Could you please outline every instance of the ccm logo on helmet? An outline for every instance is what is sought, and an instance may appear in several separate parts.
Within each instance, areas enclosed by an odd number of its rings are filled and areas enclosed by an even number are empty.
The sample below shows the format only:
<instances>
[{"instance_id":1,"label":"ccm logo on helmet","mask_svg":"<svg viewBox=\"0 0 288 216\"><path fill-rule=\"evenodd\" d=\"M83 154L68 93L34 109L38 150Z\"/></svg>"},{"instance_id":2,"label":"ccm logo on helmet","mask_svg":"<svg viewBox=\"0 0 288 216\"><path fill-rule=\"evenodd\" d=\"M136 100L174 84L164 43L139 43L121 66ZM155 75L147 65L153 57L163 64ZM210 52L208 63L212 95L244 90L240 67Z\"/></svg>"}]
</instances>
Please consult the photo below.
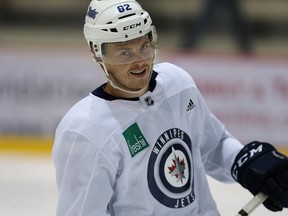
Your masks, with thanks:
<instances>
[{"instance_id":1,"label":"ccm logo on helmet","mask_svg":"<svg viewBox=\"0 0 288 216\"><path fill-rule=\"evenodd\" d=\"M125 31L131 29L133 29L137 27L141 26L141 22L133 24L123 27L124 32Z\"/></svg>"}]
</instances>

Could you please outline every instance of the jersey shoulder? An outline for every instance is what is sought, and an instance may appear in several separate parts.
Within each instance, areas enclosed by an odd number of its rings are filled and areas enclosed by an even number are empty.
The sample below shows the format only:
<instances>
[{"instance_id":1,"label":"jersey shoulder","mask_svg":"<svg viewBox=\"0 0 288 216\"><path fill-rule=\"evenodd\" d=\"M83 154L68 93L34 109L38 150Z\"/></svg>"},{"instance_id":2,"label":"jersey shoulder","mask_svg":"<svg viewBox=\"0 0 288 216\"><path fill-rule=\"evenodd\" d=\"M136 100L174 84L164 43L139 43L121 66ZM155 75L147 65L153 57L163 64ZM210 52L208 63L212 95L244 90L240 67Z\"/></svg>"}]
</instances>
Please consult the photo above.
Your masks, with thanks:
<instances>
[{"instance_id":1,"label":"jersey shoulder","mask_svg":"<svg viewBox=\"0 0 288 216\"><path fill-rule=\"evenodd\" d=\"M159 63L154 66L154 71L156 71L160 77L164 80L167 91L169 91L172 93L176 93L182 91L186 89L196 88L196 85L191 75L186 71L182 68L174 64L166 62L162 63Z\"/></svg>"},{"instance_id":2,"label":"jersey shoulder","mask_svg":"<svg viewBox=\"0 0 288 216\"><path fill-rule=\"evenodd\" d=\"M61 120L56 130L56 133L59 133L64 130L77 131L79 131L84 123L85 121L87 124L87 121L89 118L88 114L89 116L90 99L89 97L85 97L72 106L66 113Z\"/></svg>"},{"instance_id":3,"label":"jersey shoulder","mask_svg":"<svg viewBox=\"0 0 288 216\"><path fill-rule=\"evenodd\" d=\"M165 62L157 64L154 66L154 70L159 73L159 74L164 76L168 79L174 82L188 83L190 85L195 85L195 83L193 79L189 73L182 68L174 64L168 62Z\"/></svg>"}]
</instances>

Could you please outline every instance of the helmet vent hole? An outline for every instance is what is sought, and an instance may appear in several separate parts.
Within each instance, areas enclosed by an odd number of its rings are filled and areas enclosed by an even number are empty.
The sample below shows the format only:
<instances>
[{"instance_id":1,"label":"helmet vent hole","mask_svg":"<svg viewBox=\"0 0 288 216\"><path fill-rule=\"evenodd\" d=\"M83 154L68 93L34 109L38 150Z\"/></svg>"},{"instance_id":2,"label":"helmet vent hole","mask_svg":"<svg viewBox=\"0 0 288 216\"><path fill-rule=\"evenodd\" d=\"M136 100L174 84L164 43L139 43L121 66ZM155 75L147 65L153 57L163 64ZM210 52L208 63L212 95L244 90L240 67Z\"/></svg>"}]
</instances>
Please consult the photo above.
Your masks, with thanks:
<instances>
[{"instance_id":1,"label":"helmet vent hole","mask_svg":"<svg viewBox=\"0 0 288 216\"><path fill-rule=\"evenodd\" d=\"M146 24L148 22L147 19L144 19L144 24Z\"/></svg>"},{"instance_id":2,"label":"helmet vent hole","mask_svg":"<svg viewBox=\"0 0 288 216\"><path fill-rule=\"evenodd\" d=\"M94 48L94 51L97 52L98 52L98 48L97 45L92 43L91 41L92 44L89 45L92 45L93 44Z\"/></svg>"},{"instance_id":3,"label":"helmet vent hole","mask_svg":"<svg viewBox=\"0 0 288 216\"><path fill-rule=\"evenodd\" d=\"M119 31L115 28L111 28L110 31L116 33Z\"/></svg>"},{"instance_id":4,"label":"helmet vent hole","mask_svg":"<svg viewBox=\"0 0 288 216\"><path fill-rule=\"evenodd\" d=\"M105 24L112 24L114 22L110 21Z\"/></svg>"},{"instance_id":5,"label":"helmet vent hole","mask_svg":"<svg viewBox=\"0 0 288 216\"><path fill-rule=\"evenodd\" d=\"M102 31L106 31L107 33L108 29L102 29Z\"/></svg>"},{"instance_id":6,"label":"helmet vent hole","mask_svg":"<svg viewBox=\"0 0 288 216\"><path fill-rule=\"evenodd\" d=\"M136 15L136 13L131 13L133 14L129 14L118 18L119 19L127 18L128 17Z\"/></svg>"}]
</instances>

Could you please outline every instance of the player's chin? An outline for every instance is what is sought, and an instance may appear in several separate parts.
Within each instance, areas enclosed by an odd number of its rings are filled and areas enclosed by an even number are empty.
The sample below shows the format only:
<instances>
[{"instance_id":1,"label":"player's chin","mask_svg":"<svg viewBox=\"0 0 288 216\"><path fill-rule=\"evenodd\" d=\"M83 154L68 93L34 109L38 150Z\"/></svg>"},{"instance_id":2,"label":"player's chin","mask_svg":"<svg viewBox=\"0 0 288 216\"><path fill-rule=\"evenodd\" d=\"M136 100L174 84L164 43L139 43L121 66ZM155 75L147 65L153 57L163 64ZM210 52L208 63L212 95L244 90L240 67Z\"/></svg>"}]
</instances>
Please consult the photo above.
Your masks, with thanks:
<instances>
[{"instance_id":1,"label":"player's chin","mask_svg":"<svg viewBox=\"0 0 288 216\"><path fill-rule=\"evenodd\" d=\"M143 89L147 87L149 85L150 79L151 76L147 76L149 75L147 73L146 76L144 78L136 80L138 81L134 83L134 90L138 90L138 91Z\"/></svg>"}]
</instances>

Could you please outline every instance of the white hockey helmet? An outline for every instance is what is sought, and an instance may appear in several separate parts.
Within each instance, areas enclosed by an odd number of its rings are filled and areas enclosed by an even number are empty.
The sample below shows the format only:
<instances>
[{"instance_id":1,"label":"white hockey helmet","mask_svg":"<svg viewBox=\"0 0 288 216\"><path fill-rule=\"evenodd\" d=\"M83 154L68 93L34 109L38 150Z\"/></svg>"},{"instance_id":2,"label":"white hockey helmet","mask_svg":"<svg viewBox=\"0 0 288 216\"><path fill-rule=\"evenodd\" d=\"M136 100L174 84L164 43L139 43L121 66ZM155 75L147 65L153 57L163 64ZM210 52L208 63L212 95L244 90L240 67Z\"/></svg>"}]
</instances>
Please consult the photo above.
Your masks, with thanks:
<instances>
[{"instance_id":1,"label":"white hockey helmet","mask_svg":"<svg viewBox=\"0 0 288 216\"><path fill-rule=\"evenodd\" d=\"M134 0L92 0L89 5L85 20L84 30L84 34L87 41L90 47L92 45L95 52L97 58L102 59L103 52L102 51L102 45L106 43L120 42L124 42L130 40L143 36L149 33L151 38L151 42L157 44L157 35L151 19L148 13L144 11L138 2Z\"/></svg>"}]
</instances>

